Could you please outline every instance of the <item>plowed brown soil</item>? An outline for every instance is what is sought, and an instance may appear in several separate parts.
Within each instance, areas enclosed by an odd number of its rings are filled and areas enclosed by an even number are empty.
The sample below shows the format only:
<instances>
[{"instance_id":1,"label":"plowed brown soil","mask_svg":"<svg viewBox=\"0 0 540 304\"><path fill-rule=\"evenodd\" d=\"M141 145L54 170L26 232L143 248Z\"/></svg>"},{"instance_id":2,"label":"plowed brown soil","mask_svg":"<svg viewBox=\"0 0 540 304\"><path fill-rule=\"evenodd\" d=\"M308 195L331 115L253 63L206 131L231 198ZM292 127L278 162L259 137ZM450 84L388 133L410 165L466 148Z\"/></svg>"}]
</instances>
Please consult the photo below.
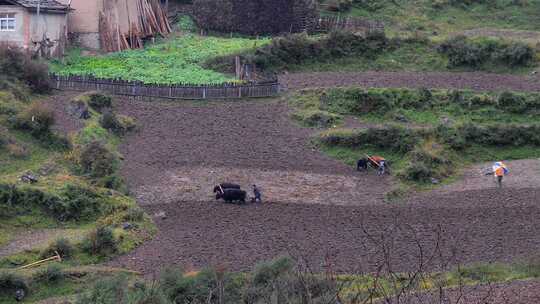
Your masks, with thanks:
<instances>
[{"instance_id":1,"label":"plowed brown soil","mask_svg":"<svg viewBox=\"0 0 540 304\"><path fill-rule=\"evenodd\" d=\"M293 73L280 76L280 82L289 89L302 89L307 88L330 87L349 86L370 87L419 88L460 89L469 89L477 91L501 91L505 90L518 91L540 91L540 79L535 76L522 76L482 73L477 72L473 73L454 73L432 72L423 73L405 72L364 72L352 73L325 72L321 73Z\"/></svg>"},{"instance_id":2,"label":"plowed brown soil","mask_svg":"<svg viewBox=\"0 0 540 304\"><path fill-rule=\"evenodd\" d=\"M110 263L151 274L166 266L179 265L198 268L213 264L224 264L235 270L245 270L262 260L267 260L281 254L302 255L316 267L329 255L337 270L348 272L362 266L367 270L381 258L378 245L368 239L366 231L376 236L385 235L393 244L392 262L398 270L412 269L418 260L418 239L426 251L433 249L440 231L442 252L445 257L456 256L452 263L507 261L529 257L540 250L540 190L533 188L487 188L456 192L423 194L400 204L388 204L381 201L385 191L391 190L392 179L356 173L350 168L317 152L307 143L312 130L300 128L289 120L287 106L275 102L153 103L125 100L117 105L119 112L135 117L142 128L138 133L127 137L121 150L125 157L123 172L139 201L150 214L165 212L167 219L156 218L159 234L130 254L118 258ZM232 181L238 180L246 187L253 183L263 184L265 204L260 205L226 205L212 200L210 186L225 179Z\"/></svg>"}]
</instances>

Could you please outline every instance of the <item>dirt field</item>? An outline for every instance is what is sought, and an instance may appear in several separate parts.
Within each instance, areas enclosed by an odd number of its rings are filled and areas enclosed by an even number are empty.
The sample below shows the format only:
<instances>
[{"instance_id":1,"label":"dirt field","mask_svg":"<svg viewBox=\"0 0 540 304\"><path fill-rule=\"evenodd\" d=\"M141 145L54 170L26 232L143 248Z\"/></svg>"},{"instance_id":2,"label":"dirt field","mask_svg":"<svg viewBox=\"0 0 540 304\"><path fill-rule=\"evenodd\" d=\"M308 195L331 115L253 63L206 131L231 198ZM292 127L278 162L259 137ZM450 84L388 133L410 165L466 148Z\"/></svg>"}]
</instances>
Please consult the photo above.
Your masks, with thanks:
<instances>
[{"instance_id":1,"label":"dirt field","mask_svg":"<svg viewBox=\"0 0 540 304\"><path fill-rule=\"evenodd\" d=\"M381 255L378 244L368 239L367 232L376 236L392 235L393 263L397 269L408 270L418 261L417 238L427 251L433 249L440 231L441 251L446 260L455 254L451 264L514 260L529 257L540 250L540 227L537 223L540 215L540 190L532 188L496 188L488 186L461 191L436 192L414 196L407 202L392 205L382 201L385 192L390 190L393 184L390 178L380 179L374 175L357 174L352 169L313 150L308 141L312 130L298 127L289 120L287 107L279 102L151 103L130 100L118 103L119 112L135 117L143 127L138 133L127 137L121 150L125 157L123 172L138 200L150 214L166 213L166 219L156 218L159 232L155 239L146 243L132 253L112 261L112 265L143 271L147 276L170 264L196 268L223 263L233 270L247 270L257 262L285 254L306 257L316 268L329 255L337 270L349 272L361 266L366 270L377 263ZM216 203L211 196L211 186L219 181L239 181L245 188L255 182L263 187L266 204L241 206Z\"/></svg>"},{"instance_id":2,"label":"dirt field","mask_svg":"<svg viewBox=\"0 0 540 304\"><path fill-rule=\"evenodd\" d=\"M446 292L443 303L468 304L527 304L540 303L540 281L536 280L517 281L495 284L488 284L476 286L465 286L463 290L453 289ZM409 300L404 298L403 303L418 304L439 303L440 299L437 291L432 294L425 294L414 296Z\"/></svg>"},{"instance_id":3,"label":"dirt field","mask_svg":"<svg viewBox=\"0 0 540 304\"><path fill-rule=\"evenodd\" d=\"M479 91L500 91L504 90L521 91L540 91L540 80L537 75L533 76L521 76L481 73L449 73L435 72L425 73L403 72L373 72L345 73L329 72L327 73L293 73L280 76L280 81L287 89L298 89L324 87L351 86L370 87L392 87L423 88L458 89L469 89Z\"/></svg>"}]
</instances>

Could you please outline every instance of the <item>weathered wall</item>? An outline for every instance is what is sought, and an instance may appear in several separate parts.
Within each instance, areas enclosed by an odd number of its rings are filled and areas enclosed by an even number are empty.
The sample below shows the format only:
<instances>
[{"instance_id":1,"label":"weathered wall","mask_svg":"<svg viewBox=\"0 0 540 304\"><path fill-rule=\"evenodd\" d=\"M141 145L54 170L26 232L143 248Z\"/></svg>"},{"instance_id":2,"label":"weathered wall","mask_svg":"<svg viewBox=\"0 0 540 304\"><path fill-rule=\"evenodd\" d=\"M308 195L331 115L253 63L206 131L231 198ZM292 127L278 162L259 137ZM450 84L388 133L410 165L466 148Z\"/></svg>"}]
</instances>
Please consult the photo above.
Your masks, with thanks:
<instances>
[{"instance_id":1,"label":"weathered wall","mask_svg":"<svg viewBox=\"0 0 540 304\"><path fill-rule=\"evenodd\" d=\"M70 12L68 21L70 35L73 41L87 48L96 49L100 49L99 34L99 16L100 12L104 12L114 24L114 26L118 25L122 33L127 33L130 27L130 23L134 23L138 22L137 0L72 0L71 7L74 11ZM61 3L68 4L70 0L61 0Z\"/></svg>"},{"instance_id":2,"label":"weathered wall","mask_svg":"<svg viewBox=\"0 0 540 304\"><path fill-rule=\"evenodd\" d=\"M42 13L38 15L36 12L27 12L30 17L30 22L29 26L30 30L30 44L33 49L35 47L34 42L42 41L44 38L48 38L53 44L51 51L51 55L58 55L57 52L63 50L67 34L67 14L53 13Z\"/></svg>"},{"instance_id":3,"label":"weathered wall","mask_svg":"<svg viewBox=\"0 0 540 304\"><path fill-rule=\"evenodd\" d=\"M27 48L29 44L29 34L30 34L28 26L29 25L28 20L29 16L24 8L12 5L0 5L0 13L15 13L16 23L15 27L15 31L0 31L0 42L6 42L14 44L23 47Z\"/></svg>"}]
</instances>

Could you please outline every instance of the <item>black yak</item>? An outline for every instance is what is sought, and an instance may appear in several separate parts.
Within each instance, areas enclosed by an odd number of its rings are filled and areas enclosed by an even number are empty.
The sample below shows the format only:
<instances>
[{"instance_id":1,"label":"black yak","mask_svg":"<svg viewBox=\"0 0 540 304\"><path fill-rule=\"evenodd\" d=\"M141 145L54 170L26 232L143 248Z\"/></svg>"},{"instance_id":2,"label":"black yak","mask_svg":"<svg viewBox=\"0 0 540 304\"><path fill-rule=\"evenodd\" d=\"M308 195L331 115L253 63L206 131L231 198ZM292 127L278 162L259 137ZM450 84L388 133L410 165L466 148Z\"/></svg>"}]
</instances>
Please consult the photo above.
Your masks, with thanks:
<instances>
[{"instance_id":1,"label":"black yak","mask_svg":"<svg viewBox=\"0 0 540 304\"><path fill-rule=\"evenodd\" d=\"M242 190L238 189L234 189L228 188L230 189L224 189L224 193L220 192L216 193L216 200L222 199L226 202L228 203L232 203L234 201L238 201L244 203L245 203L246 197L246 192Z\"/></svg>"},{"instance_id":2,"label":"black yak","mask_svg":"<svg viewBox=\"0 0 540 304\"><path fill-rule=\"evenodd\" d=\"M364 158L360 159L359 159L357 163L357 171L362 171L360 170L366 171L368 167L368 159Z\"/></svg>"},{"instance_id":3,"label":"black yak","mask_svg":"<svg viewBox=\"0 0 540 304\"><path fill-rule=\"evenodd\" d=\"M221 192L226 189L241 189L240 185L231 183L222 183L222 184L215 186L213 190L214 193Z\"/></svg>"}]
</instances>

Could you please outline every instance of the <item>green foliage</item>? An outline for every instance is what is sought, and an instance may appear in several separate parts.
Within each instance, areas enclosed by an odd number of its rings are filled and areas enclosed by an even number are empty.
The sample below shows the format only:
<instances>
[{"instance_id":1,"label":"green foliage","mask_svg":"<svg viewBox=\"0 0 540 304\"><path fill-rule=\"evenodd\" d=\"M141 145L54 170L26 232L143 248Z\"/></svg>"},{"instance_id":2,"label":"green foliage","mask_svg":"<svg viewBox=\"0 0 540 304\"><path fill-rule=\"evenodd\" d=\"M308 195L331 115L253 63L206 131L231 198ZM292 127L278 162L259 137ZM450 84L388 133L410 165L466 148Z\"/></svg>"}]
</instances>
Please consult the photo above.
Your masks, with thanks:
<instances>
[{"instance_id":1,"label":"green foliage","mask_svg":"<svg viewBox=\"0 0 540 304\"><path fill-rule=\"evenodd\" d=\"M112 99L110 96L97 92L89 92L91 93L87 93L88 100L88 104L90 107L96 111L101 113L104 109L113 107L112 106Z\"/></svg>"},{"instance_id":2,"label":"green foliage","mask_svg":"<svg viewBox=\"0 0 540 304\"><path fill-rule=\"evenodd\" d=\"M439 46L438 50L449 57L449 67L452 68L464 66L476 68L486 64L504 64L512 67L519 66L529 66L534 60L535 52L531 47L523 43L513 42L508 43L501 40L485 39L475 40L471 40L463 36L457 36L444 42Z\"/></svg>"},{"instance_id":3,"label":"green foliage","mask_svg":"<svg viewBox=\"0 0 540 304\"><path fill-rule=\"evenodd\" d=\"M59 194L51 194L29 187L18 187L14 185L4 184L0 184L0 206L4 207L0 210L0 217L27 214L31 213L35 209L40 209L42 212L51 216L58 221L78 221L91 219L96 216L99 211L99 206L102 199L90 190L79 186L69 184L65 185Z\"/></svg>"},{"instance_id":4,"label":"green foliage","mask_svg":"<svg viewBox=\"0 0 540 304\"><path fill-rule=\"evenodd\" d=\"M118 248L118 242L115 237L111 228L107 227L99 227L96 229L91 231L85 238L82 243L82 249L86 252L90 254L108 255L117 252Z\"/></svg>"},{"instance_id":5,"label":"green foliage","mask_svg":"<svg viewBox=\"0 0 540 304\"><path fill-rule=\"evenodd\" d=\"M297 111L292 115L293 119L300 121L304 125L309 127L326 128L330 127L336 124L341 118L339 115L333 114L325 111L317 110L304 110L302 111Z\"/></svg>"},{"instance_id":6,"label":"green foliage","mask_svg":"<svg viewBox=\"0 0 540 304\"><path fill-rule=\"evenodd\" d=\"M64 238L59 238L53 242L46 248L41 252L41 256L43 259L48 258L55 255L57 253L64 259L68 259L72 257L73 257L75 249L74 247L68 239Z\"/></svg>"},{"instance_id":7,"label":"green foliage","mask_svg":"<svg viewBox=\"0 0 540 304\"><path fill-rule=\"evenodd\" d=\"M36 282L48 284L57 284L61 282L65 277L65 275L63 271L60 267L60 266L56 264L51 264L53 265L46 266L48 267L39 271L33 276L33 280Z\"/></svg>"},{"instance_id":8,"label":"green foliage","mask_svg":"<svg viewBox=\"0 0 540 304\"><path fill-rule=\"evenodd\" d=\"M0 271L0 295L14 295L16 290L21 289L28 293L29 288L23 277L13 273L9 272Z\"/></svg>"},{"instance_id":9,"label":"green foliage","mask_svg":"<svg viewBox=\"0 0 540 304\"><path fill-rule=\"evenodd\" d=\"M111 175L115 172L117 165L117 159L116 155L109 150L102 142L98 141L94 141L82 147L80 157L80 164L84 173L90 174L93 177L99 178Z\"/></svg>"},{"instance_id":10,"label":"green foliage","mask_svg":"<svg viewBox=\"0 0 540 304\"><path fill-rule=\"evenodd\" d=\"M404 153L411 151L418 142L421 136L420 132L397 126L385 126L381 127L371 128L360 130L353 130L349 131L345 130L332 130L322 133L319 138L320 143L324 145L330 146L353 147L370 146L378 148L382 148Z\"/></svg>"},{"instance_id":11,"label":"green foliage","mask_svg":"<svg viewBox=\"0 0 540 304\"><path fill-rule=\"evenodd\" d=\"M51 128L55 121L54 112L43 105L41 103L35 102L15 117L14 126L19 129L28 131L34 136L38 138L49 135L51 131Z\"/></svg>"},{"instance_id":12,"label":"green foliage","mask_svg":"<svg viewBox=\"0 0 540 304\"><path fill-rule=\"evenodd\" d=\"M35 93L45 93L50 90L49 83L48 66L41 62L32 59L29 52L20 48L5 44L0 44L0 70L2 71L2 75L0 78L0 83L5 81L7 85L10 82L21 82L29 86Z\"/></svg>"},{"instance_id":13,"label":"green foliage","mask_svg":"<svg viewBox=\"0 0 540 304\"><path fill-rule=\"evenodd\" d=\"M361 55L367 57L373 57L385 51L390 45L389 40L382 34L370 34L366 36L356 34L344 31L335 31L320 39L314 39L304 34L295 34L283 37L274 38L270 44L257 50L251 59L256 65L264 69L284 69L291 65L297 65L305 62L309 60L316 60L321 61L330 58L343 57L355 55Z\"/></svg>"},{"instance_id":14,"label":"green foliage","mask_svg":"<svg viewBox=\"0 0 540 304\"><path fill-rule=\"evenodd\" d=\"M100 124L103 128L108 130L120 136L126 135L129 132L134 130L136 126L134 119L130 117L122 115L117 115L111 111L105 111L102 115L100 119Z\"/></svg>"},{"instance_id":15,"label":"green foliage","mask_svg":"<svg viewBox=\"0 0 540 304\"><path fill-rule=\"evenodd\" d=\"M190 34L151 45L141 50L131 50L100 56L81 56L80 53L73 52L62 62L56 61L51 64L51 71L61 75L91 75L101 78L130 80L153 84L219 84L234 81L234 78L204 69L201 65L206 61L215 57L234 54L265 44L267 40L254 40L237 38L231 39L212 37L202 37Z\"/></svg>"}]
</instances>

